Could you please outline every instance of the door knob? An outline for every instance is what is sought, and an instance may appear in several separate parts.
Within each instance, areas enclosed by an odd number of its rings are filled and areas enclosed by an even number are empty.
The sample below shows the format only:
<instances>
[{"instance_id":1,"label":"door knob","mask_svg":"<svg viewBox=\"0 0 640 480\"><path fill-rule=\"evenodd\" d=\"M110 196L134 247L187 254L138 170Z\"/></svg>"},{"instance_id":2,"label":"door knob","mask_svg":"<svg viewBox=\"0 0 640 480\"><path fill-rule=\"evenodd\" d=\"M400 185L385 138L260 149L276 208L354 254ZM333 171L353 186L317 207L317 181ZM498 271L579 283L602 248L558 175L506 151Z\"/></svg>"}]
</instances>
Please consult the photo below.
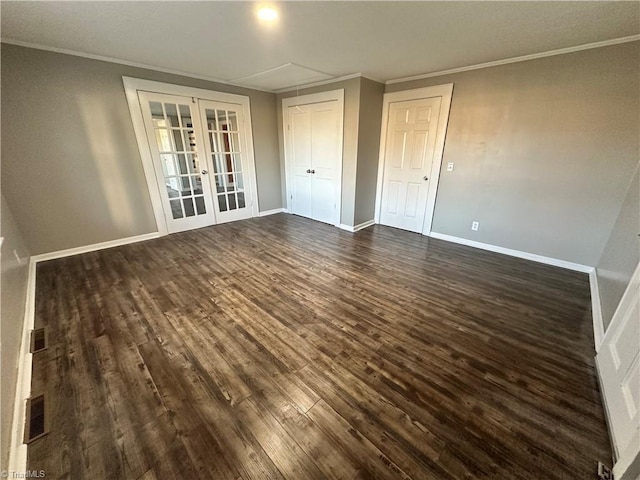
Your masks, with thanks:
<instances>
[{"instance_id":1,"label":"door knob","mask_svg":"<svg viewBox=\"0 0 640 480\"><path fill-rule=\"evenodd\" d=\"M425 176L424 175L423 180L427 181L429 179L427 178L429 177Z\"/></svg>"},{"instance_id":2,"label":"door knob","mask_svg":"<svg viewBox=\"0 0 640 480\"><path fill-rule=\"evenodd\" d=\"M307 168L306 173L311 173L311 171L312 170L308 169Z\"/></svg>"},{"instance_id":3,"label":"door knob","mask_svg":"<svg viewBox=\"0 0 640 480\"><path fill-rule=\"evenodd\" d=\"M310 174L311 172L311 174L315 174L315 170L311 170Z\"/></svg>"},{"instance_id":4,"label":"door knob","mask_svg":"<svg viewBox=\"0 0 640 480\"><path fill-rule=\"evenodd\" d=\"M202 170L201 173L203 175L207 175L208 173L208 171L206 170Z\"/></svg>"}]
</instances>

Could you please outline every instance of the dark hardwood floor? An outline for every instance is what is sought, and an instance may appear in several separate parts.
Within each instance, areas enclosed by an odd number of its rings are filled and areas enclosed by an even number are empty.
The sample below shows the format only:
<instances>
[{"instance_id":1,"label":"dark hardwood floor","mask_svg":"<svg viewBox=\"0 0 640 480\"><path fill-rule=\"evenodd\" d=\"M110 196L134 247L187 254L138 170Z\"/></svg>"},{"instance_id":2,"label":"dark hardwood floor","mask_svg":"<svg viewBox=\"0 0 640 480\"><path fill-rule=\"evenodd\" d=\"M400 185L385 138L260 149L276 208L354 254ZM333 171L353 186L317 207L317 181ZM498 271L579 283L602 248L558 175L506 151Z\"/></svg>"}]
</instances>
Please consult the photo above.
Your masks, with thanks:
<instances>
[{"instance_id":1,"label":"dark hardwood floor","mask_svg":"<svg viewBox=\"0 0 640 480\"><path fill-rule=\"evenodd\" d=\"M145 242L38 264L37 274L36 327L48 325L50 348L34 356L33 393L46 392L51 432L28 446L28 469L45 469L48 478L89 479L366 479L591 479L598 460L612 461L595 372L588 279L585 275L453 244L377 225L354 234L298 217L283 214L212 227Z\"/></svg>"}]
</instances>

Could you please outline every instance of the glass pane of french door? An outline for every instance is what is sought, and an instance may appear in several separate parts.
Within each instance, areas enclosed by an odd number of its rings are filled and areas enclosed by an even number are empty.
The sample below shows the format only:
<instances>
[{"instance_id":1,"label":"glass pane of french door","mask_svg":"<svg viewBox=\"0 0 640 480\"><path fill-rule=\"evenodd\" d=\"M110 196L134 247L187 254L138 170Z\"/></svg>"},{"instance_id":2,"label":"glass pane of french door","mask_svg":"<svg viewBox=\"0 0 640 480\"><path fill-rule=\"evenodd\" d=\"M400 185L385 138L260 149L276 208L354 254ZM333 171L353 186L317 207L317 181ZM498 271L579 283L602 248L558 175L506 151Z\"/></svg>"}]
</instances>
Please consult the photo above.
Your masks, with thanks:
<instances>
[{"instance_id":1,"label":"glass pane of french door","mask_svg":"<svg viewBox=\"0 0 640 480\"><path fill-rule=\"evenodd\" d=\"M214 171L213 191L216 197L214 203L217 213L218 220L245 218L250 217L250 194L247 190L246 167L246 154L242 137L244 133L240 119L240 109L238 105L204 101L200 100L201 114L205 123L208 140L206 147L210 156Z\"/></svg>"},{"instance_id":2,"label":"glass pane of french door","mask_svg":"<svg viewBox=\"0 0 640 480\"><path fill-rule=\"evenodd\" d=\"M140 92L139 96L143 110L143 115L152 152L155 156L156 174L165 203L164 207L169 231L179 231L209 225L214 222L211 194L205 179L206 169L206 161L202 166L200 160L200 131L197 110L189 98Z\"/></svg>"},{"instance_id":3,"label":"glass pane of french door","mask_svg":"<svg viewBox=\"0 0 640 480\"><path fill-rule=\"evenodd\" d=\"M150 102L150 106L157 147L160 155L166 189L170 199L171 211L174 219L207 214L203 199L202 178L201 180L195 132L189 105L159 102Z\"/></svg>"}]
</instances>

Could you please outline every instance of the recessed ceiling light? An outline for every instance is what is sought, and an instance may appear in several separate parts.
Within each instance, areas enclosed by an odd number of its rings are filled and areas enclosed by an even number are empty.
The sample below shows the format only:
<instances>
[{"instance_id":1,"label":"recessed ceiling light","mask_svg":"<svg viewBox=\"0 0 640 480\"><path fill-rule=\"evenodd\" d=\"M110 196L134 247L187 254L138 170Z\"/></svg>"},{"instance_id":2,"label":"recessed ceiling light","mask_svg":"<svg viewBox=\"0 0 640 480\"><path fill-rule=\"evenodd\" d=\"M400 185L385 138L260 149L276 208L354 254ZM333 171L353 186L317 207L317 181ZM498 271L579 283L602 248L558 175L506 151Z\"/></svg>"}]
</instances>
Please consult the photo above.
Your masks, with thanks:
<instances>
[{"instance_id":1,"label":"recessed ceiling light","mask_svg":"<svg viewBox=\"0 0 640 480\"><path fill-rule=\"evenodd\" d=\"M263 21L270 21L268 22L275 21L278 17L278 13L275 8L268 6L264 6L259 8L257 14L259 19Z\"/></svg>"}]
</instances>

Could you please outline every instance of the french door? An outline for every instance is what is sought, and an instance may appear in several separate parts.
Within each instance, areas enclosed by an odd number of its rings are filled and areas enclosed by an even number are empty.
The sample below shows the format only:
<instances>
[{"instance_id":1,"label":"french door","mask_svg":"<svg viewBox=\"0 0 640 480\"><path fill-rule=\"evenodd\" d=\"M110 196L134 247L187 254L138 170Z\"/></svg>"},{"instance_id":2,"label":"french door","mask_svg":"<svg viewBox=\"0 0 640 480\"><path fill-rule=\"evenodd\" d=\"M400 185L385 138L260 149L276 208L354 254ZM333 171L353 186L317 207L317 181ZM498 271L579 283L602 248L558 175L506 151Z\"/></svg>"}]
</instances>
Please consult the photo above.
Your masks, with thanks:
<instances>
[{"instance_id":1,"label":"french door","mask_svg":"<svg viewBox=\"0 0 640 480\"><path fill-rule=\"evenodd\" d=\"M252 190L248 181L247 148L243 110L241 105L166 94L139 91L138 96L165 220L168 234L245 218L252 217Z\"/></svg>"},{"instance_id":2,"label":"french door","mask_svg":"<svg viewBox=\"0 0 640 480\"><path fill-rule=\"evenodd\" d=\"M208 163L212 166L213 178L212 184L214 196L214 206L218 223L238 220L251 217L250 199L247 178L248 166L246 160L247 145L246 138L242 133L242 113L239 105L203 100L199 100L201 116L206 137L205 147Z\"/></svg>"}]
</instances>

